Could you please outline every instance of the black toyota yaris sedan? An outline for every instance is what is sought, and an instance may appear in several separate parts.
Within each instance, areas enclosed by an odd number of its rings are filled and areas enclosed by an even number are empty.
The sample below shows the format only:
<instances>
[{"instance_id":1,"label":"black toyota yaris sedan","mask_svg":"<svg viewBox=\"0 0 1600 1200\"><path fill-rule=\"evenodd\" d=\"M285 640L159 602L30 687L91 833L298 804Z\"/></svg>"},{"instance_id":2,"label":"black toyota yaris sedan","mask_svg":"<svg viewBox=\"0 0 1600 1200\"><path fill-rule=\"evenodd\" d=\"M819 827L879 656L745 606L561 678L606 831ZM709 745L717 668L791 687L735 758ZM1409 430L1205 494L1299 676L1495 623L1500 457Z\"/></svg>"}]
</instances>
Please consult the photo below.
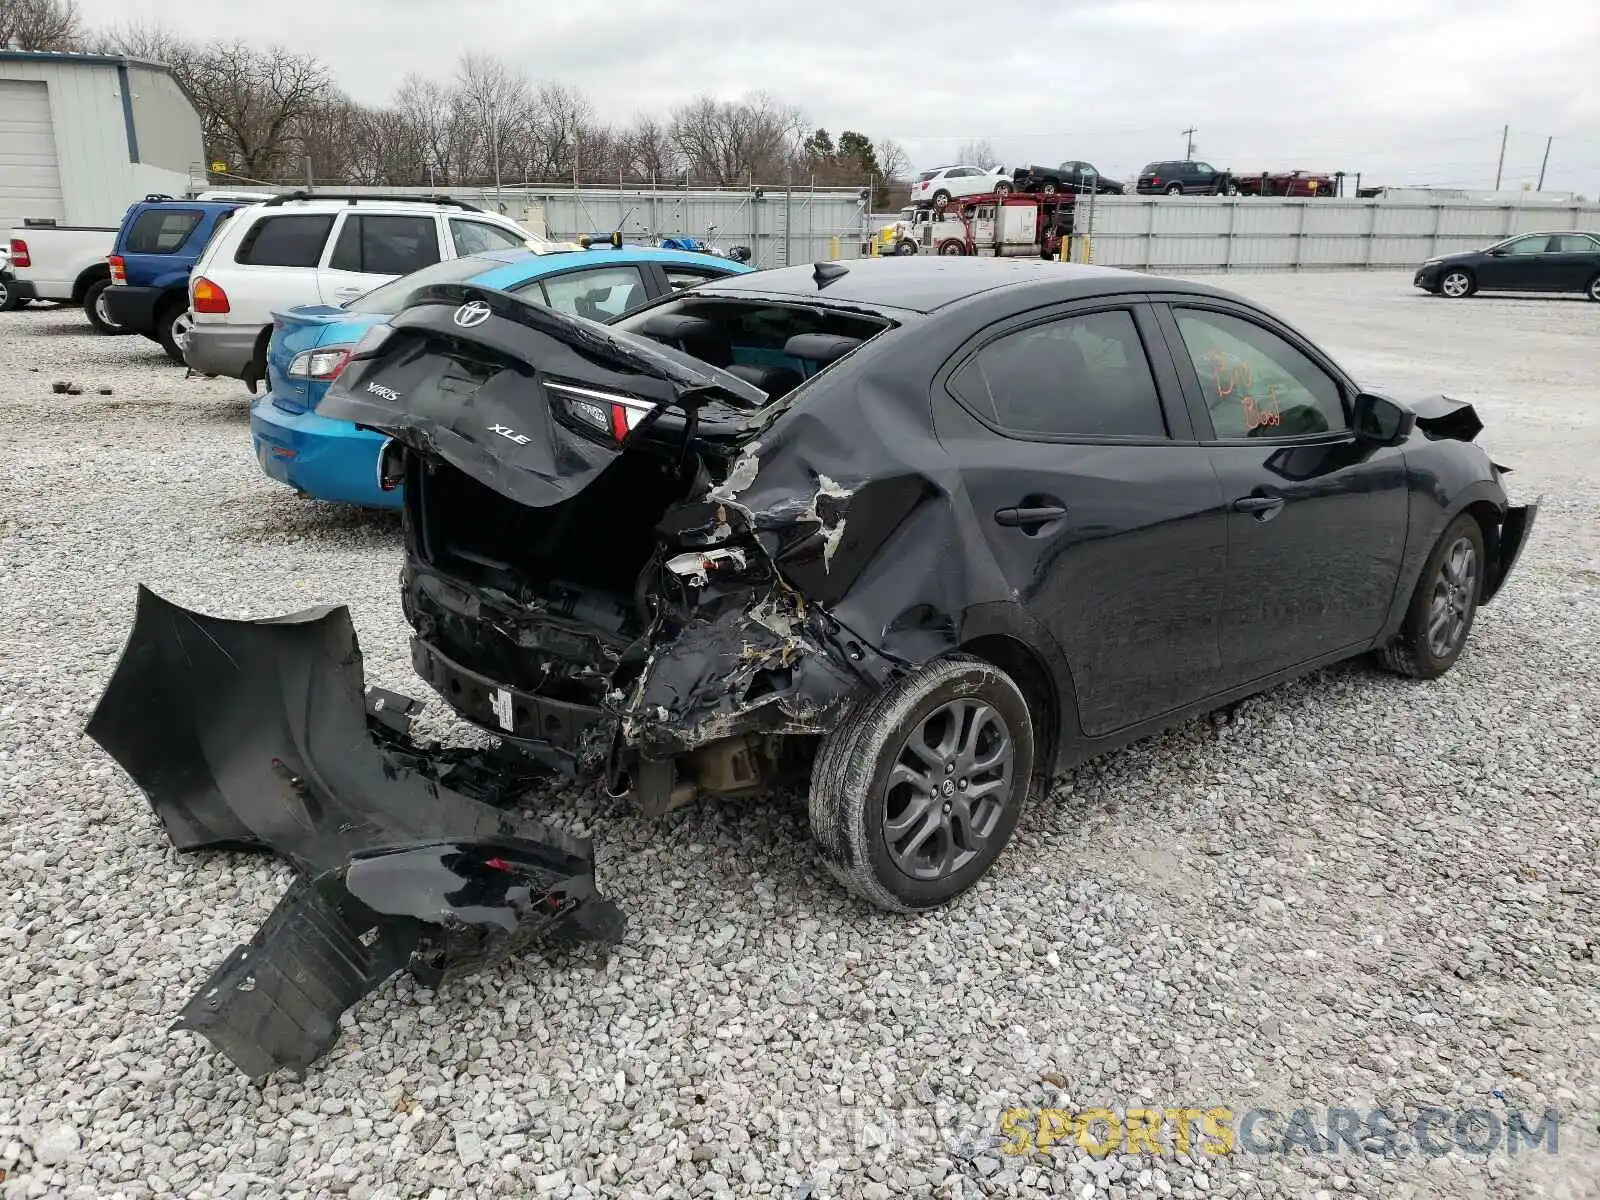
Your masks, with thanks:
<instances>
[{"instance_id":1,"label":"black toyota yaris sedan","mask_svg":"<svg viewBox=\"0 0 1600 1200\"><path fill-rule=\"evenodd\" d=\"M433 287L358 350L320 410L390 434L379 468L385 487L405 486L404 603L417 671L463 716L549 763L604 782L654 813L701 794L757 794L793 760L810 766L810 819L824 859L846 887L885 909L925 909L960 894L988 869L1052 775L1103 751L1333 661L1370 653L1389 670L1431 679L1457 662L1479 606L1495 597L1525 544L1537 507L1510 504L1470 406L1441 397L1407 400L1365 393L1326 353L1272 314L1216 288L1133 273L1024 260L938 258L816 264L710 282L601 327L480 287Z\"/></svg>"}]
</instances>

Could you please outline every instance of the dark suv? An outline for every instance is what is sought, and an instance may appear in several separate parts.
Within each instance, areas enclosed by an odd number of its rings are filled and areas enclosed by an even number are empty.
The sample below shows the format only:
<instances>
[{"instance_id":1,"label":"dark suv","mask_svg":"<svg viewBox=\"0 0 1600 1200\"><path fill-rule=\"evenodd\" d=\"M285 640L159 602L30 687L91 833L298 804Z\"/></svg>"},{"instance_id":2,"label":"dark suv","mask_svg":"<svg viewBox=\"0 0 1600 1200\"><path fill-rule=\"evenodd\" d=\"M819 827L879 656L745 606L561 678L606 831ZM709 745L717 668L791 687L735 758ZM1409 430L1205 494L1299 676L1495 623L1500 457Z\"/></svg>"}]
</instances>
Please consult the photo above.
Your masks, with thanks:
<instances>
[{"instance_id":1,"label":"dark suv","mask_svg":"<svg viewBox=\"0 0 1600 1200\"><path fill-rule=\"evenodd\" d=\"M1238 189L1230 171L1217 169L1208 163L1196 161L1165 161L1147 164L1137 176L1136 191L1140 194L1238 195Z\"/></svg>"}]
</instances>

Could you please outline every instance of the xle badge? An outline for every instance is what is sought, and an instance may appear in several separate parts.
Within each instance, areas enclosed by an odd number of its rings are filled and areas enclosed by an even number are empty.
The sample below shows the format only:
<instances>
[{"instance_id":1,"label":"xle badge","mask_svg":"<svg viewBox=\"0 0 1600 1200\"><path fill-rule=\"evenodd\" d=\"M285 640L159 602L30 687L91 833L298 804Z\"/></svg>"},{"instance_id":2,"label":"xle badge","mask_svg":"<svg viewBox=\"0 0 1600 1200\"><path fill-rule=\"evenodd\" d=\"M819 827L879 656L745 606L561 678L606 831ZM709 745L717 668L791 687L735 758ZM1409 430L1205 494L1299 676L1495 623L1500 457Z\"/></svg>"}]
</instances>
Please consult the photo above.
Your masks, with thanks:
<instances>
[{"instance_id":1,"label":"xle badge","mask_svg":"<svg viewBox=\"0 0 1600 1200\"><path fill-rule=\"evenodd\" d=\"M496 688L491 695L491 708L499 724L505 731L510 732L514 731L512 698L508 690L503 688Z\"/></svg>"}]
</instances>

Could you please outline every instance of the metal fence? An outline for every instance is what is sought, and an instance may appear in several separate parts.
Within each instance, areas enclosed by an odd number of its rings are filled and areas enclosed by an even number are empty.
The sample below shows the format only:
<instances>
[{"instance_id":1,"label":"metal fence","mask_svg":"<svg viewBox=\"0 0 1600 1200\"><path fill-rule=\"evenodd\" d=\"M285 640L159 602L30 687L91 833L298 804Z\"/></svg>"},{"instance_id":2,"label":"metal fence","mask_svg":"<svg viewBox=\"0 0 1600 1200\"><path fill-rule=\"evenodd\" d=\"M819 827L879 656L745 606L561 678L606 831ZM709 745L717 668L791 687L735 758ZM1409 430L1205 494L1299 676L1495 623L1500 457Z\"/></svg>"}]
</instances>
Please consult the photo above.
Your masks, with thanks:
<instances>
[{"instance_id":1,"label":"metal fence","mask_svg":"<svg viewBox=\"0 0 1600 1200\"><path fill-rule=\"evenodd\" d=\"M445 193L516 220L531 231L556 240L572 240L583 234L607 234L619 230L629 242L653 242L658 238L676 235L702 237L715 247L750 246L755 266L764 268L839 258L857 258L871 235L859 190L824 189L778 184L742 189L599 188L519 187L343 187L318 189L352 194L425 195ZM292 187L260 188L287 193Z\"/></svg>"},{"instance_id":2,"label":"metal fence","mask_svg":"<svg viewBox=\"0 0 1600 1200\"><path fill-rule=\"evenodd\" d=\"M1562 203L1496 204L1375 199L1289 199L1212 197L1179 198L1123 196L1098 197L1091 216L1089 206L1079 205L1075 234L1087 243L1089 260L1100 265L1167 271L1293 270L1303 268L1408 268L1440 254L1476 249L1519 232L1600 229L1600 204Z\"/></svg>"}]
</instances>

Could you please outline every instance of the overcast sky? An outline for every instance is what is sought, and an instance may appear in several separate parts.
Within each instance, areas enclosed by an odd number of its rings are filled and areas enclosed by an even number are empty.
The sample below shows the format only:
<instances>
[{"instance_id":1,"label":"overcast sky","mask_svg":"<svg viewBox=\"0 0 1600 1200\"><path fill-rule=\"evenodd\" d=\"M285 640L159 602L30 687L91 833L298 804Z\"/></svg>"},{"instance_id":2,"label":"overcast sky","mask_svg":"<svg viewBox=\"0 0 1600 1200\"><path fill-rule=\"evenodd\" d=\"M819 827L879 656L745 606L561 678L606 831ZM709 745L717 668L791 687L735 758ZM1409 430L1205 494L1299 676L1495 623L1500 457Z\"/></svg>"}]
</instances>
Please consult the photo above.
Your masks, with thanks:
<instances>
[{"instance_id":1,"label":"overcast sky","mask_svg":"<svg viewBox=\"0 0 1600 1200\"><path fill-rule=\"evenodd\" d=\"M1185 127L1196 126L1195 156L1243 172L1272 167L1359 171L1366 182L1492 187L1503 124L1511 127L1503 187L1537 179L1547 136L1555 136L1545 188L1600 193L1600 0L1122 0L905 0L896 4L825 0L596 0L556 5L502 0L77 0L91 24L160 23L194 37L276 42L323 57L344 90L363 102L382 103L407 71L448 77L461 51L496 52L537 80L558 80L582 88L605 118L622 121L643 110L662 113L698 92L733 98L759 87L801 107L812 125L898 139L919 168L941 165L968 139L987 139L1005 166L1083 158L1123 179L1149 160L1183 156Z\"/></svg>"}]
</instances>

